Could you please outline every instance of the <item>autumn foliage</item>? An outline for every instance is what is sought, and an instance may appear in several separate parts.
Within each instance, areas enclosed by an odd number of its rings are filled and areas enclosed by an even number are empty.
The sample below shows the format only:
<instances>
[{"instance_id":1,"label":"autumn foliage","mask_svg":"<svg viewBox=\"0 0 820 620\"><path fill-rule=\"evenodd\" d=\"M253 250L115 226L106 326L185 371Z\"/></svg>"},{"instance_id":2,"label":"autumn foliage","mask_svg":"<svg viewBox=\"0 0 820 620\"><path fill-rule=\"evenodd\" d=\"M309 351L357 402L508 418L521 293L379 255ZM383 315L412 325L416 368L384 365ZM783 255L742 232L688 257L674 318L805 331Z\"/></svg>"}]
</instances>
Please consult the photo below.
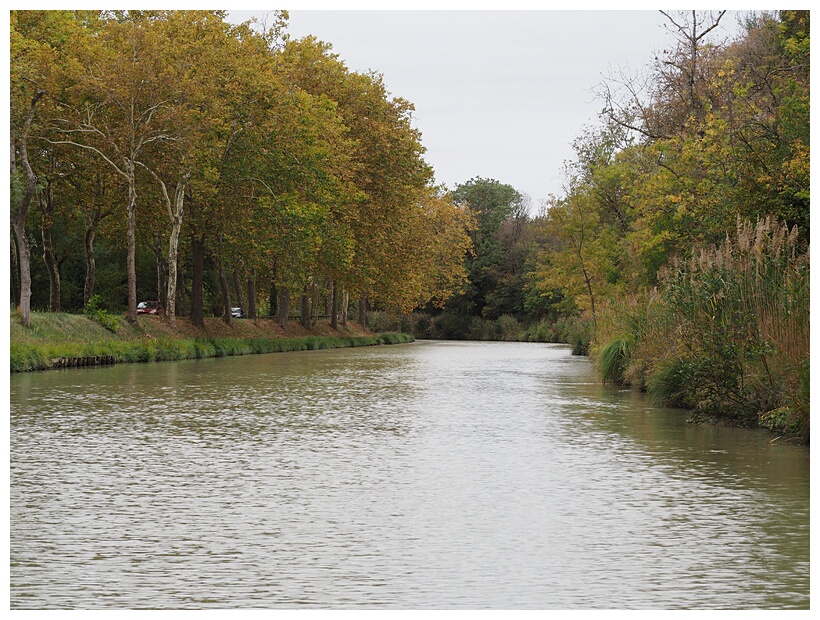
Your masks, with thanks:
<instances>
[{"instance_id":1,"label":"autumn foliage","mask_svg":"<svg viewBox=\"0 0 820 620\"><path fill-rule=\"evenodd\" d=\"M91 300L111 311L125 311L133 324L138 300L159 299L171 324L180 313L199 325L210 313L231 321L231 307L241 306L250 317L278 316L286 327L291 295L298 298L304 324L321 314L347 318L345 299L406 309L445 298L462 285L465 274L461 259L469 246L469 217L437 186L412 120L413 104L389 94L379 74L351 72L326 43L313 39L289 40L286 12L276 12L272 23L229 24L222 11L12 11L11 20L12 153L13 210L18 222L12 271L12 301L27 314L30 308L79 311ZM28 241L44 251L47 273L36 260L29 266Z\"/></svg>"}]
</instances>

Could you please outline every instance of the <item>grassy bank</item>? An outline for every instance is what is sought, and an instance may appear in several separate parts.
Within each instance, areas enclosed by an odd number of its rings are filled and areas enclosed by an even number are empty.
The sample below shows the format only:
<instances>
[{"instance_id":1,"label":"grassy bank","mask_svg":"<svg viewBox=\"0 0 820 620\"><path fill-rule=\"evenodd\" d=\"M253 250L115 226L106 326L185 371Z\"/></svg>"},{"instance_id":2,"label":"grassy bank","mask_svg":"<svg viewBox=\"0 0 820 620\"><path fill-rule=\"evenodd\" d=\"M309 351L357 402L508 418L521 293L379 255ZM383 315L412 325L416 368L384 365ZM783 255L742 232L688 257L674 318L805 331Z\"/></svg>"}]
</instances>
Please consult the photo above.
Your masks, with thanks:
<instances>
[{"instance_id":1,"label":"grassy bank","mask_svg":"<svg viewBox=\"0 0 820 620\"><path fill-rule=\"evenodd\" d=\"M410 342L414 338L407 334L374 334L352 323L334 330L325 322L308 331L295 324L286 332L272 321L265 319L256 321L236 320L229 326L219 319L207 319L204 331L197 329L184 318L173 328L157 317L139 317L136 326L120 319L113 332L87 316L62 313L32 313L31 329L24 329L16 313L12 311L10 330L10 370L17 372L102 363L124 363L192 359L250 354L324 349Z\"/></svg>"}]
</instances>

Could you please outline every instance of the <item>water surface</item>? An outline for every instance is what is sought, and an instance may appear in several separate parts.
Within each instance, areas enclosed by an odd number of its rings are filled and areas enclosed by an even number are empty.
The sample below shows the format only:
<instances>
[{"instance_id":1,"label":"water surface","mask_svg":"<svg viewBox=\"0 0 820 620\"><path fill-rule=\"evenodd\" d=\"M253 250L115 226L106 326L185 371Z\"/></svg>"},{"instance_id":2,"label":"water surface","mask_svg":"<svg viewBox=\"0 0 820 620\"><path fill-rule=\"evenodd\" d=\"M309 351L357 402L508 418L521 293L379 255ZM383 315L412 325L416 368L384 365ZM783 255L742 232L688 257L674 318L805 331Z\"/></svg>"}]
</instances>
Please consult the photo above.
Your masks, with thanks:
<instances>
[{"instance_id":1,"label":"water surface","mask_svg":"<svg viewBox=\"0 0 820 620\"><path fill-rule=\"evenodd\" d=\"M767 432L687 424L685 411L653 409L641 394L600 386L588 359L571 356L567 347L529 343L420 342L403 345L31 373L11 376L10 459L10 593L12 609L235 608L582 608L809 608L809 449L774 442Z\"/></svg>"}]
</instances>

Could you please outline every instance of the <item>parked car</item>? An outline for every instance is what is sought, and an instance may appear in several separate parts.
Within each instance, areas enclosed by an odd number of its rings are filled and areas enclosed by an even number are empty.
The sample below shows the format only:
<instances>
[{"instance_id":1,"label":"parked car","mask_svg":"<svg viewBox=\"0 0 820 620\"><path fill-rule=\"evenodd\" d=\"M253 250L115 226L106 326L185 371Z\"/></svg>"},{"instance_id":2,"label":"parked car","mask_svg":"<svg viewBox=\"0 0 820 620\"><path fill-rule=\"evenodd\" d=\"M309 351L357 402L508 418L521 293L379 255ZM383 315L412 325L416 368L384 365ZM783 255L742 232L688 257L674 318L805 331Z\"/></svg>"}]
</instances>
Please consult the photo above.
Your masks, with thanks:
<instances>
[{"instance_id":1,"label":"parked car","mask_svg":"<svg viewBox=\"0 0 820 620\"><path fill-rule=\"evenodd\" d=\"M233 318L245 318L246 316L241 307L232 307L231 310L231 314Z\"/></svg>"},{"instance_id":2,"label":"parked car","mask_svg":"<svg viewBox=\"0 0 820 620\"><path fill-rule=\"evenodd\" d=\"M143 301L138 304L137 309L137 314L159 315L162 314L162 307L158 301Z\"/></svg>"}]
</instances>

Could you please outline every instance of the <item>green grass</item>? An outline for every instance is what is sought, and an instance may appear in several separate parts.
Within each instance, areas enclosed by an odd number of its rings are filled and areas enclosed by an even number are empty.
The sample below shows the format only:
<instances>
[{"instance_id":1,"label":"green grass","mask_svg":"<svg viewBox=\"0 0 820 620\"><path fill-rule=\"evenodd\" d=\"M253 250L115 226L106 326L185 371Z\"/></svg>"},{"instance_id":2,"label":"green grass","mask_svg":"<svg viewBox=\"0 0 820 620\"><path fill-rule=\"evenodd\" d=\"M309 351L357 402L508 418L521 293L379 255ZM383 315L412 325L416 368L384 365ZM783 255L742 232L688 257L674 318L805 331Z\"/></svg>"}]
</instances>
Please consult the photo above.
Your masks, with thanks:
<instances>
[{"instance_id":1,"label":"green grass","mask_svg":"<svg viewBox=\"0 0 820 620\"><path fill-rule=\"evenodd\" d=\"M32 326L27 331L12 313L10 347L10 367L12 372L43 370L58 366L64 359L104 357L116 363L128 363L181 360L280 352L318 350L324 349L406 343L415 340L411 334L389 333L367 336L312 336L288 338L192 338L154 337L140 332L139 328L122 323L114 334L86 316L57 313L51 314L32 314Z\"/></svg>"}]
</instances>

